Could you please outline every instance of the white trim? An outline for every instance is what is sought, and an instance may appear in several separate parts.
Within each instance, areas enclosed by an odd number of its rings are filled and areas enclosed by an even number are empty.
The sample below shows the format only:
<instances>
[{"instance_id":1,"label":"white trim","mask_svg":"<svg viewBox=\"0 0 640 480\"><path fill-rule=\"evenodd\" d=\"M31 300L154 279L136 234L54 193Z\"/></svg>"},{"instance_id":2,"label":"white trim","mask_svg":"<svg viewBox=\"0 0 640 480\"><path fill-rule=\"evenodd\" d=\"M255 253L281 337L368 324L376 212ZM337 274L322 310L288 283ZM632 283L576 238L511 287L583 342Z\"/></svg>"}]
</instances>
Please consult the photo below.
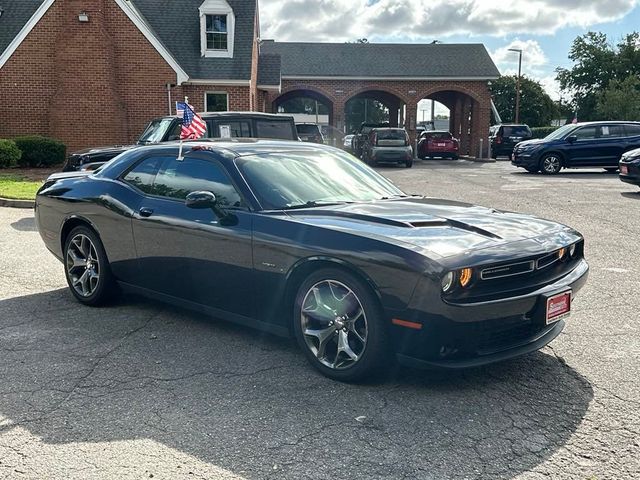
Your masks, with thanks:
<instances>
[{"instance_id":1,"label":"white trim","mask_svg":"<svg viewBox=\"0 0 640 480\"><path fill-rule=\"evenodd\" d=\"M233 58L235 31L235 15L230 5L224 0L206 0L199 6L200 26L201 52L201 57L214 58ZM227 49L223 50L215 50L207 48L206 19L206 15L219 15L227 17Z\"/></svg>"},{"instance_id":2,"label":"white trim","mask_svg":"<svg viewBox=\"0 0 640 480\"><path fill-rule=\"evenodd\" d=\"M257 85L257 89L261 90L274 91L281 92L281 85L276 86L274 85Z\"/></svg>"},{"instance_id":3,"label":"white trim","mask_svg":"<svg viewBox=\"0 0 640 480\"><path fill-rule=\"evenodd\" d=\"M220 95L224 94L226 97L226 110L223 111L229 111L229 96L228 92L224 91L207 91L205 92L204 93L204 112L206 113L215 112L219 112L219 110L213 111L209 111L207 107L208 107L207 102L207 95L210 94L220 94Z\"/></svg>"},{"instance_id":4,"label":"white trim","mask_svg":"<svg viewBox=\"0 0 640 480\"><path fill-rule=\"evenodd\" d=\"M188 85L212 85L235 86L250 86L250 80L242 80L220 79L222 80L214 79L192 79L185 82Z\"/></svg>"},{"instance_id":5,"label":"white trim","mask_svg":"<svg viewBox=\"0 0 640 480\"><path fill-rule=\"evenodd\" d=\"M389 81L486 81L495 80L499 78L498 76L478 77L407 77L400 76L392 77L368 76L322 76L300 75L282 75L282 80L347 80L364 81L368 80Z\"/></svg>"},{"instance_id":6,"label":"white trim","mask_svg":"<svg viewBox=\"0 0 640 480\"><path fill-rule=\"evenodd\" d=\"M176 83L179 85L187 81L190 77L182 68L168 50L163 45L143 19L143 18L131 3L126 0L115 0L118 5L152 45L176 73Z\"/></svg>"},{"instance_id":7,"label":"white trim","mask_svg":"<svg viewBox=\"0 0 640 480\"><path fill-rule=\"evenodd\" d=\"M45 14L54 2L56 0L47 0L42 3L13 40L9 44L7 48L0 54L0 67L1 69L15 51L35 26Z\"/></svg>"}]
</instances>

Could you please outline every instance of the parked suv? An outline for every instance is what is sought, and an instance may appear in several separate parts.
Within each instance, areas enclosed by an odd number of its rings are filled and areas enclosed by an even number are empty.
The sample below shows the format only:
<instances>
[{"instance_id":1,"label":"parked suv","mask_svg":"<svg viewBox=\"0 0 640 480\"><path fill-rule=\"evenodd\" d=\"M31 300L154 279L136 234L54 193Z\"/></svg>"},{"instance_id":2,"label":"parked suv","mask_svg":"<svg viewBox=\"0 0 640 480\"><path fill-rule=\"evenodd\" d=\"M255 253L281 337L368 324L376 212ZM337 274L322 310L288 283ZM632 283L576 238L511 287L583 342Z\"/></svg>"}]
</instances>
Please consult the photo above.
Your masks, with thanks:
<instances>
[{"instance_id":1,"label":"parked suv","mask_svg":"<svg viewBox=\"0 0 640 480\"><path fill-rule=\"evenodd\" d=\"M388 128L390 124L386 123L366 123L362 123L355 133L352 142L352 154L357 157L361 158L363 151L363 146L367 139L371 131L375 128Z\"/></svg>"},{"instance_id":2,"label":"parked suv","mask_svg":"<svg viewBox=\"0 0 640 480\"><path fill-rule=\"evenodd\" d=\"M530 140L517 144L514 150L512 164L525 169L530 172L541 171L546 174L556 174L563 168L586 167L600 167L610 171L616 171L620 160L623 153L640 147L640 122L590 122L566 125L553 132L543 139Z\"/></svg>"},{"instance_id":3,"label":"parked suv","mask_svg":"<svg viewBox=\"0 0 640 480\"><path fill-rule=\"evenodd\" d=\"M276 139L293 140L298 140L298 135L293 117L289 116L251 112L211 112L200 114L207 126L205 138L217 138L222 136ZM143 145L154 144L179 140L182 122L182 118L177 116L167 116L152 119L142 133L135 144L92 148L72 153L68 157L63 167L63 171L70 171L84 169L94 169L125 151Z\"/></svg>"},{"instance_id":4,"label":"parked suv","mask_svg":"<svg viewBox=\"0 0 640 480\"><path fill-rule=\"evenodd\" d=\"M362 159L370 165L374 166L381 162L385 162L401 164L408 168L412 167L413 161L413 150L410 144L410 140L409 136L405 130L401 128L376 128L371 130L363 146Z\"/></svg>"},{"instance_id":5,"label":"parked suv","mask_svg":"<svg viewBox=\"0 0 640 480\"><path fill-rule=\"evenodd\" d=\"M499 156L508 156L510 160L514 147L520 142L532 139L533 135L528 125L524 124L503 124L490 127L490 136L489 134L492 158L496 159Z\"/></svg>"},{"instance_id":6,"label":"parked suv","mask_svg":"<svg viewBox=\"0 0 640 480\"><path fill-rule=\"evenodd\" d=\"M320 127L316 124L312 123L297 123L296 126L298 136L301 141L308 142L323 144L324 140Z\"/></svg>"}]
</instances>

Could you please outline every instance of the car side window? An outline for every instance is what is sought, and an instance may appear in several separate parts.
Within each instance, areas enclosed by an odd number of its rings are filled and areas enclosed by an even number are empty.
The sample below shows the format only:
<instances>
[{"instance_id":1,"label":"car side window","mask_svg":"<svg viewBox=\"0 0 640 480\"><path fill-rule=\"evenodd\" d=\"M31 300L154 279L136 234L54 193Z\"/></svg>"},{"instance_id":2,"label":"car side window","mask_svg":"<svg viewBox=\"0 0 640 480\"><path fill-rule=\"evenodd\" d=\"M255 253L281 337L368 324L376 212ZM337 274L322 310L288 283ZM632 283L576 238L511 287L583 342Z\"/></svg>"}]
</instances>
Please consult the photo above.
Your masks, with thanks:
<instances>
[{"instance_id":1,"label":"car side window","mask_svg":"<svg viewBox=\"0 0 640 480\"><path fill-rule=\"evenodd\" d=\"M186 199L188 194L195 191L208 191L215 194L219 205L226 207L242 207L243 203L240 196L231 181L222 167L210 161L193 157L188 157L181 161L177 161L174 157L169 161L165 161L160 171L156 176L153 186L153 195L167 197L182 200Z\"/></svg>"},{"instance_id":2,"label":"car side window","mask_svg":"<svg viewBox=\"0 0 640 480\"><path fill-rule=\"evenodd\" d=\"M293 135L291 123L287 121L265 120L260 119L255 121L256 127L256 138L275 139L283 139L288 140L292 139Z\"/></svg>"},{"instance_id":3,"label":"car side window","mask_svg":"<svg viewBox=\"0 0 640 480\"><path fill-rule=\"evenodd\" d=\"M626 124L625 127L626 136L630 137L635 136L640 136L640 125L636 124Z\"/></svg>"},{"instance_id":4,"label":"car side window","mask_svg":"<svg viewBox=\"0 0 640 480\"><path fill-rule=\"evenodd\" d=\"M615 124L613 125L605 125L601 127L601 138L621 138L625 136L624 126L620 124Z\"/></svg>"},{"instance_id":5,"label":"car side window","mask_svg":"<svg viewBox=\"0 0 640 480\"><path fill-rule=\"evenodd\" d=\"M573 134L577 137L578 140L591 140L597 138L597 131L599 127L593 126L587 126L576 130Z\"/></svg>"},{"instance_id":6,"label":"car side window","mask_svg":"<svg viewBox=\"0 0 640 480\"><path fill-rule=\"evenodd\" d=\"M137 188L143 192L149 194L153 194L153 186L154 180L162 164L165 159L162 157L150 157L143 160L137 164L122 177L125 182Z\"/></svg>"}]
</instances>

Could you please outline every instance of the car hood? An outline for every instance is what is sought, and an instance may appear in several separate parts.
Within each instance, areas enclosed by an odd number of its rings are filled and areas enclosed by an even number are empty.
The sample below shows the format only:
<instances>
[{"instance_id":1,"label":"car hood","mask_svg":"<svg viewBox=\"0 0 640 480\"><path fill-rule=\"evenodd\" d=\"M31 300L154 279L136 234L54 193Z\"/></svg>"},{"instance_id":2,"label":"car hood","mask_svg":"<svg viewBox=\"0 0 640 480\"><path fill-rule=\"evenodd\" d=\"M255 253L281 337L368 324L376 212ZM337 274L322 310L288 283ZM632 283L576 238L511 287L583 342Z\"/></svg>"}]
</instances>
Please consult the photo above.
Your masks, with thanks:
<instances>
[{"instance_id":1,"label":"car hood","mask_svg":"<svg viewBox=\"0 0 640 480\"><path fill-rule=\"evenodd\" d=\"M532 139L528 140L522 141L517 144L517 147L532 146L542 145L543 144L547 142L543 139Z\"/></svg>"},{"instance_id":2,"label":"car hood","mask_svg":"<svg viewBox=\"0 0 640 480\"><path fill-rule=\"evenodd\" d=\"M412 247L419 251L427 251L443 258L462 254L469 251L493 247L530 239L547 236L551 233L571 229L558 223L526 215L502 211L453 201L427 198L418 199L381 201L366 203L349 204L292 211L287 212L292 218L309 224L348 232L359 235Z\"/></svg>"},{"instance_id":3,"label":"car hood","mask_svg":"<svg viewBox=\"0 0 640 480\"><path fill-rule=\"evenodd\" d=\"M136 144L131 145L118 145L99 147L95 147L77 151L72 153L71 155L81 156L86 155L91 156L91 155L112 153L115 154L121 153L130 149L135 148L141 146Z\"/></svg>"}]
</instances>

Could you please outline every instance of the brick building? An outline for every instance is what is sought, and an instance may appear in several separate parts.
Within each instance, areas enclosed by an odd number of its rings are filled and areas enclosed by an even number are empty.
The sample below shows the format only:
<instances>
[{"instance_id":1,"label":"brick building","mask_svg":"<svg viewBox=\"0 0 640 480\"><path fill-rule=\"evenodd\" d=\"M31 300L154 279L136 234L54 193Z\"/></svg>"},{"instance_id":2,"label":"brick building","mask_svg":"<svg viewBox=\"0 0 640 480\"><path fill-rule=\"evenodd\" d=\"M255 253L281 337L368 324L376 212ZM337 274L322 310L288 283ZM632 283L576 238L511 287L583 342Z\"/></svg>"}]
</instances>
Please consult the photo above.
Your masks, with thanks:
<instances>
[{"instance_id":1,"label":"brick building","mask_svg":"<svg viewBox=\"0 0 640 480\"><path fill-rule=\"evenodd\" d=\"M343 130L345 104L351 99L364 97L379 100L389 108L391 123L402 125L415 137L417 102L426 97L443 103L451 112L450 129L462 139L463 149L474 155L480 138L488 132L490 113L488 82L500 75L483 45L421 45L294 43L261 41L257 0L4 0L0 0L0 138L33 133L52 136L65 142L70 149L134 141L150 118L168 114L174 101L185 96L200 111L233 110L277 111L279 104L296 96L313 97L329 107L331 124Z\"/></svg>"}]
</instances>

